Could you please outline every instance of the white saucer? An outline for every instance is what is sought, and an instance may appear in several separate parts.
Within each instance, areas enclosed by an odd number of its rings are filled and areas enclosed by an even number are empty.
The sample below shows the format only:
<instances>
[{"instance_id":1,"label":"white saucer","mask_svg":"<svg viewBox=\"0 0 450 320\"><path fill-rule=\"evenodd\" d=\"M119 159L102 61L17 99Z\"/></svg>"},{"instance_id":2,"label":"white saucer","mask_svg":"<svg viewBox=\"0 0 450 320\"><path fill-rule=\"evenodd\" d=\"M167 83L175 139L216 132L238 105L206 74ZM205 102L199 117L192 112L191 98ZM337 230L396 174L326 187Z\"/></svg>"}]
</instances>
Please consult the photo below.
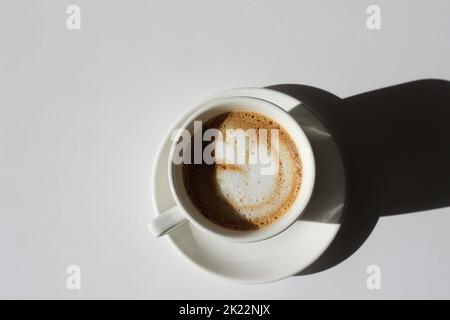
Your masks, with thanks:
<instances>
[{"instance_id":1,"label":"white saucer","mask_svg":"<svg viewBox=\"0 0 450 320\"><path fill-rule=\"evenodd\" d=\"M226 91L212 97L251 96L267 100L289 111L299 123L310 140L315 155L317 173L315 191L305 212L300 219L285 231L275 237L255 243L238 243L222 240L198 230L189 223L185 223L166 236L175 248L194 265L213 275L243 283L260 283L276 281L299 273L317 259L330 245L341 226L346 198L346 187L344 167L339 150L332 136L320 120L304 104L290 96L273 90L261 88L243 88ZM169 187L167 172L169 150L171 145L170 132L181 125L189 114L179 120L165 138L158 151L153 172L152 191L154 210L158 215L175 205ZM153 241L164 241L160 239Z\"/></svg>"}]
</instances>

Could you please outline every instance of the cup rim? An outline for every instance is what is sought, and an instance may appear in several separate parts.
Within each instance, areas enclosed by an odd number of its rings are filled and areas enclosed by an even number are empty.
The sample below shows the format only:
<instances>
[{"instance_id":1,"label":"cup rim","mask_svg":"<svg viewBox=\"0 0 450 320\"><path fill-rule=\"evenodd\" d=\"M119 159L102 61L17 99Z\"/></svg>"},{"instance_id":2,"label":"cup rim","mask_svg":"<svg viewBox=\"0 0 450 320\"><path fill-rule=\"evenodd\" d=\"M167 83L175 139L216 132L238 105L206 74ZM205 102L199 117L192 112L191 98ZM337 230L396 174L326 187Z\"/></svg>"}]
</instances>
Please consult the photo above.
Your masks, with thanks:
<instances>
[{"instance_id":1,"label":"cup rim","mask_svg":"<svg viewBox=\"0 0 450 320\"><path fill-rule=\"evenodd\" d=\"M286 131L286 121L290 122L288 132L297 147L300 156L302 167L302 178L299 192L294 202L285 214L275 223L257 230L233 234L224 234L208 228L198 221L186 208L180 199L175 186L173 170L174 170L173 161L176 143L180 136L178 135L173 139L169 154L168 169L168 177L170 189L177 206L183 213L187 220L197 228L203 231L220 238L235 242L254 242L264 240L272 237L282 232L292 225L295 221L299 219L304 212L311 198L314 189L316 172L315 161L313 150L308 138L299 124L288 112L279 106L269 101L260 98L248 96L233 96L235 97L215 98L206 101L193 110L191 115L178 129L185 129L199 117L207 111L222 104L239 101L260 103L270 107L283 118L283 124L279 119L275 119ZM223 228L225 230L229 231L229 229ZM266 115L263 111L261 114Z\"/></svg>"}]
</instances>

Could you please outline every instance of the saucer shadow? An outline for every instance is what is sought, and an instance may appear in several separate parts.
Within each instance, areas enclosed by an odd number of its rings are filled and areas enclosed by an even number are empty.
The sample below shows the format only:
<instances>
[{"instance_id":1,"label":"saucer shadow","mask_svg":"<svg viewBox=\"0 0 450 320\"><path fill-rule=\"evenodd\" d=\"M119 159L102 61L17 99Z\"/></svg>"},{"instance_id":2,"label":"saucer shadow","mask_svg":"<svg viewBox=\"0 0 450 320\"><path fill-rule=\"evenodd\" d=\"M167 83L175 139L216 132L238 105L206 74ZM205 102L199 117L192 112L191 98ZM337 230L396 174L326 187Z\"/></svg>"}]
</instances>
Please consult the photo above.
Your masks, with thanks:
<instances>
[{"instance_id":1,"label":"saucer shadow","mask_svg":"<svg viewBox=\"0 0 450 320\"><path fill-rule=\"evenodd\" d=\"M323 90L309 86L290 84L273 85L268 88L288 94L300 100L322 119L337 141L344 159L347 176L348 196L344 221L334 241L321 257L298 275L305 275L320 272L339 264L356 252L369 236L381 216L404 214L450 206L450 82L444 80L424 79L384 88L360 94L343 99Z\"/></svg>"}]
</instances>

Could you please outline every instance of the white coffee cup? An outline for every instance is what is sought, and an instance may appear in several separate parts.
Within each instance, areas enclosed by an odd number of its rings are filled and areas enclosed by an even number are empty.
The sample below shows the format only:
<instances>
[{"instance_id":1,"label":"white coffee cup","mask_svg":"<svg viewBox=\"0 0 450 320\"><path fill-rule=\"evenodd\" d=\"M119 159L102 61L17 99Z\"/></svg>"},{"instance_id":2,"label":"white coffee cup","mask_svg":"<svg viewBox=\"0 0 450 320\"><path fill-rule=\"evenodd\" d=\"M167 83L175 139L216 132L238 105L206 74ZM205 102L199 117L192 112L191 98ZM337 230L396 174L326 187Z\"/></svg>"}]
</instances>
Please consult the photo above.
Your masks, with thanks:
<instances>
[{"instance_id":1,"label":"white coffee cup","mask_svg":"<svg viewBox=\"0 0 450 320\"><path fill-rule=\"evenodd\" d=\"M182 174L182 165L174 164L173 159L179 137L174 138L169 157L168 173L170 188L176 205L149 222L148 227L155 237L159 237L168 233L187 220L200 230L227 240L241 242L252 242L267 239L281 233L296 221L304 211L310 199L313 192L315 177L315 162L313 152L308 139L298 123L285 110L270 102L256 97L235 97L210 100L198 107L179 129L192 130L193 121L207 121L223 113L235 111L245 111L258 113L274 120L289 134L296 146L300 156L302 165L302 177L300 189L296 198L289 209L278 220L267 226L255 230L243 231L232 230L213 223L202 214L191 201L185 189Z\"/></svg>"}]
</instances>

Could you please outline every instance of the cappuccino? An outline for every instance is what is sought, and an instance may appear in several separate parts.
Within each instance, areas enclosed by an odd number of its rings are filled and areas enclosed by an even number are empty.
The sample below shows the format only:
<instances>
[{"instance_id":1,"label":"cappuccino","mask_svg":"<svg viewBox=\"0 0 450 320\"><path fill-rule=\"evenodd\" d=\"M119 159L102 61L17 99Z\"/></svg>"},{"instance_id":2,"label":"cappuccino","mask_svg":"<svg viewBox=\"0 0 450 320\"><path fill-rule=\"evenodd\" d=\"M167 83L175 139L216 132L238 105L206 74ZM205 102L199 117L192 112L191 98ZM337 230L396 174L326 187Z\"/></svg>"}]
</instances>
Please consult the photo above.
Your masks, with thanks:
<instances>
[{"instance_id":1,"label":"cappuccino","mask_svg":"<svg viewBox=\"0 0 450 320\"><path fill-rule=\"evenodd\" d=\"M183 180L185 188L191 201L201 214L212 222L228 229L243 231L259 229L272 224L282 217L289 209L297 197L299 192L302 180L302 165L298 150L288 133L275 121L261 114L250 112L237 111L221 114L208 121L204 126L203 130L215 129L220 132L223 139L215 141L215 148L213 152L216 161L212 163L189 163L183 164ZM254 136L245 136L243 145L230 137L230 133L245 132L256 132ZM237 159L241 154L244 161L229 161L228 154L224 150L232 151L233 159ZM203 142L202 149L208 147ZM265 170L269 166L273 170ZM193 140L190 145L195 145Z\"/></svg>"}]
</instances>

